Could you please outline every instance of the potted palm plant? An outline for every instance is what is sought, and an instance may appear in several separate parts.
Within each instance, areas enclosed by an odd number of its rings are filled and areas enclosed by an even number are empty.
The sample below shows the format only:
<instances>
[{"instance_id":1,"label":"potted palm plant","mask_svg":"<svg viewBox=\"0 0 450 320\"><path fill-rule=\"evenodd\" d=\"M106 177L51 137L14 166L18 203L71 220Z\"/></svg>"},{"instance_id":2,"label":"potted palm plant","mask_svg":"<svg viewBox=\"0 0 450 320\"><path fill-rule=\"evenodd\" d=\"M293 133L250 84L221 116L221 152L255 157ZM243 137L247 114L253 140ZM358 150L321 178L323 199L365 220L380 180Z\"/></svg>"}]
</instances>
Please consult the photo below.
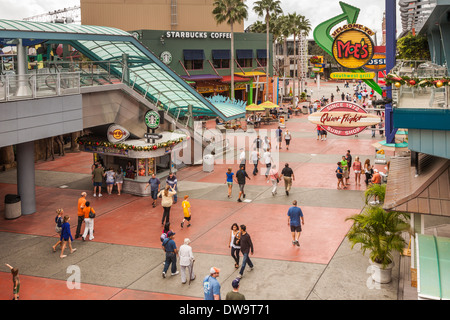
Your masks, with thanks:
<instances>
[{"instance_id":1,"label":"potted palm plant","mask_svg":"<svg viewBox=\"0 0 450 320\"><path fill-rule=\"evenodd\" d=\"M364 195L365 197L365 203L369 205L369 200L373 198L373 201L370 202L370 204L379 204L384 202L386 191L386 184L371 184L365 191Z\"/></svg>"},{"instance_id":2,"label":"potted palm plant","mask_svg":"<svg viewBox=\"0 0 450 320\"><path fill-rule=\"evenodd\" d=\"M360 244L363 255L368 249L370 252L370 261L372 265L372 279L378 283L389 283L392 279L392 269L394 265L393 253L397 252L401 253L406 244L405 240L402 236L402 232L409 231L410 227L408 222L409 216L407 213L395 212L388 212L379 206L366 206L361 214L354 215L346 219L354 222L347 236L351 244L352 250L356 244Z\"/></svg>"}]
</instances>

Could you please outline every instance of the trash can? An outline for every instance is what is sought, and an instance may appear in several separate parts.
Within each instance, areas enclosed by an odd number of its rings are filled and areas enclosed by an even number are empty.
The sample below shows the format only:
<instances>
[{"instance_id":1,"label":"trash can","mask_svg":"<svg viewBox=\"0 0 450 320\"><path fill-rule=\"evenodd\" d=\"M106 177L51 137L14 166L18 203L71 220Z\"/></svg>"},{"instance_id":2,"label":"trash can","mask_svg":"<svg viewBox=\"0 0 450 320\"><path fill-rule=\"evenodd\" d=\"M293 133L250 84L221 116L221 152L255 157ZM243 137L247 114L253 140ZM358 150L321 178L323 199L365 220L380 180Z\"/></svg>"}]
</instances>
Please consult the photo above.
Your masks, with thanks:
<instances>
[{"instance_id":1,"label":"trash can","mask_svg":"<svg viewBox=\"0 0 450 320\"><path fill-rule=\"evenodd\" d=\"M21 200L19 195L11 194L7 194L5 197L5 219L15 219L21 216Z\"/></svg>"},{"instance_id":2,"label":"trash can","mask_svg":"<svg viewBox=\"0 0 450 320\"><path fill-rule=\"evenodd\" d=\"M213 172L214 170L214 156L210 154L206 154L208 155L204 155L203 160L203 171L206 172Z\"/></svg>"}]
</instances>

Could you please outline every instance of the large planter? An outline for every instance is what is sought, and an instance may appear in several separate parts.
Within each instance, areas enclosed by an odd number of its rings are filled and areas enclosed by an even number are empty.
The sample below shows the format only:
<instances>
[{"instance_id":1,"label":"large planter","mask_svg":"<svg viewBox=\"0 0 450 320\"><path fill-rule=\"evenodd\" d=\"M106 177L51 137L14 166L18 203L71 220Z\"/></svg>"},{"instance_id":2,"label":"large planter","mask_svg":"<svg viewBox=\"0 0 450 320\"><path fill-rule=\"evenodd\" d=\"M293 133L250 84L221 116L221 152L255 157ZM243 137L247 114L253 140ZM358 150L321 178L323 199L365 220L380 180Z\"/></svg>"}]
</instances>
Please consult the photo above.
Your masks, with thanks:
<instances>
[{"instance_id":1,"label":"large planter","mask_svg":"<svg viewBox=\"0 0 450 320\"><path fill-rule=\"evenodd\" d=\"M382 284L386 284L391 282L392 280L392 270L395 264L393 262L385 267L385 268L380 264L376 263L369 259L370 262L372 267L372 273L371 275L373 280L378 283Z\"/></svg>"}]
</instances>

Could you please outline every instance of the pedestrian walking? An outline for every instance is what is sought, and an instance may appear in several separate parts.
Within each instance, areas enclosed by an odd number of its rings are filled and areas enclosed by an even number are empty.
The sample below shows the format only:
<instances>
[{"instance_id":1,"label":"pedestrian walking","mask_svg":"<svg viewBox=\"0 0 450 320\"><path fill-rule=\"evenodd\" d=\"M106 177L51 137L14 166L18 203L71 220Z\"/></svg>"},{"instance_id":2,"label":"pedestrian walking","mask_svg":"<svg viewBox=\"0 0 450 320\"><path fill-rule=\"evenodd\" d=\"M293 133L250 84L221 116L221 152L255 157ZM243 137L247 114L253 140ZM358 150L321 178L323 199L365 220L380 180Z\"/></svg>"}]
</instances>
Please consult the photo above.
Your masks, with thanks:
<instances>
[{"instance_id":1,"label":"pedestrian walking","mask_svg":"<svg viewBox=\"0 0 450 320\"><path fill-rule=\"evenodd\" d=\"M241 148L240 150L241 152L239 156L240 167L243 166L245 171L246 167L246 154L244 148Z\"/></svg>"},{"instance_id":2,"label":"pedestrian walking","mask_svg":"<svg viewBox=\"0 0 450 320\"><path fill-rule=\"evenodd\" d=\"M247 173L246 172L244 166L241 165L240 170L237 171L236 175L236 179L235 179L239 186L239 196L237 201L240 202L242 202L241 197L242 195L244 199L246 196L244 188L245 188L246 179L247 179L251 180Z\"/></svg>"},{"instance_id":3,"label":"pedestrian walking","mask_svg":"<svg viewBox=\"0 0 450 320\"><path fill-rule=\"evenodd\" d=\"M191 222L191 206L188 200L189 196L187 195L184 196L184 200L182 203L183 213L184 217L182 222L181 223L181 228L185 227L184 226L184 222L187 221L188 221L188 223L187 227L190 227L191 225L190 220Z\"/></svg>"},{"instance_id":4,"label":"pedestrian walking","mask_svg":"<svg viewBox=\"0 0 450 320\"><path fill-rule=\"evenodd\" d=\"M144 190L146 190L150 185L150 191L152 199L153 200L152 203L153 209L154 207L155 209L158 196L158 194L160 191L160 181L156 176L154 172L146 185Z\"/></svg>"},{"instance_id":5,"label":"pedestrian walking","mask_svg":"<svg viewBox=\"0 0 450 320\"><path fill-rule=\"evenodd\" d=\"M350 150L347 150L346 157L348 169L349 179L350 177L350 170L352 167L352 160L353 162L352 156Z\"/></svg>"},{"instance_id":6,"label":"pedestrian walking","mask_svg":"<svg viewBox=\"0 0 450 320\"><path fill-rule=\"evenodd\" d=\"M239 258L240 248L240 238L239 227L237 223L233 223L231 230L229 241L229 248L231 248L231 255L233 258L235 262L235 266L236 270L239 266L239 264L240 256Z\"/></svg>"},{"instance_id":7,"label":"pedestrian walking","mask_svg":"<svg viewBox=\"0 0 450 320\"><path fill-rule=\"evenodd\" d=\"M243 255L243 260L241 268L238 277L242 279L245 268L247 264L248 264L251 270L253 270L254 266L249 256L250 252L251 252L252 256L254 252L253 244L250 235L247 233L245 225L241 225L240 228L240 239L241 251Z\"/></svg>"},{"instance_id":8,"label":"pedestrian walking","mask_svg":"<svg viewBox=\"0 0 450 320\"><path fill-rule=\"evenodd\" d=\"M360 161L358 156L355 157L355 161L352 165L353 171L354 169L355 177L355 185L361 185L360 181L361 175L362 165Z\"/></svg>"},{"instance_id":9,"label":"pedestrian walking","mask_svg":"<svg viewBox=\"0 0 450 320\"><path fill-rule=\"evenodd\" d=\"M215 267L211 267L209 275L204 278L203 283L204 299L207 300L221 300L220 289L221 291L221 286L217 279L218 278L221 270Z\"/></svg>"},{"instance_id":10,"label":"pedestrian walking","mask_svg":"<svg viewBox=\"0 0 450 320\"><path fill-rule=\"evenodd\" d=\"M180 246L179 253L180 261L181 281L184 285L189 277L190 282L191 281L195 279L195 275L193 269L194 260L195 260L193 253L192 248L190 245L191 241L187 238L184 239L184 244Z\"/></svg>"},{"instance_id":11,"label":"pedestrian walking","mask_svg":"<svg viewBox=\"0 0 450 320\"><path fill-rule=\"evenodd\" d=\"M76 248L72 248L72 244L73 240L70 229L70 225L69 222L70 218L67 214L64 218L61 232L60 239L62 242L60 258L65 258L64 251L67 245L69 247L70 251L70 253L74 253L77 249Z\"/></svg>"},{"instance_id":12,"label":"pedestrian walking","mask_svg":"<svg viewBox=\"0 0 450 320\"><path fill-rule=\"evenodd\" d=\"M271 154L269 150L268 150L264 152L263 156L264 162L266 166L266 168L265 177L267 178L269 174L270 170L272 166L271 164L272 162L272 158Z\"/></svg>"},{"instance_id":13,"label":"pedestrian walking","mask_svg":"<svg viewBox=\"0 0 450 320\"><path fill-rule=\"evenodd\" d=\"M281 178L284 180L285 190L286 195L289 195L290 190L292 186L292 182L295 181L295 176L293 171L292 168L290 168L288 163L286 163L281 173Z\"/></svg>"},{"instance_id":14,"label":"pedestrian walking","mask_svg":"<svg viewBox=\"0 0 450 320\"><path fill-rule=\"evenodd\" d=\"M277 193L277 186L279 181L278 170L277 171L276 165L273 165L269 172L269 174L267 178L267 182L271 181L270 182L272 183L272 194L274 197Z\"/></svg>"},{"instance_id":15,"label":"pedestrian walking","mask_svg":"<svg viewBox=\"0 0 450 320\"><path fill-rule=\"evenodd\" d=\"M287 128L284 135L284 138L286 146L286 150L290 150L289 149L291 138L291 134Z\"/></svg>"},{"instance_id":16,"label":"pedestrian walking","mask_svg":"<svg viewBox=\"0 0 450 320\"><path fill-rule=\"evenodd\" d=\"M233 183L233 179L234 173L232 172L232 168L228 168L228 169L226 173L226 182L228 189L228 198L231 198Z\"/></svg>"},{"instance_id":17,"label":"pedestrian walking","mask_svg":"<svg viewBox=\"0 0 450 320\"><path fill-rule=\"evenodd\" d=\"M260 157L259 153L257 149L258 148L253 148L253 150L250 156L250 160L254 166L253 173L254 177L259 171L258 170L258 165Z\"/></svg>"},{"instance_id":18,"label":"pedestrian walking","mask_svg":"<svg viewBox=\"0 0 450 320\"><path fill-rule=\"evenodd\" d=\"M373 173L373 169L370 163L370 159L366 159L364 164L365 182L367 188L368 186L370 181L371 181Z\"/></svg>"},{"instance_id":19,"label":"pedestrian walking","mask_svg":"<svg viewBox=\"0 0 450 320\"><path fill-rule=\"evenodd\" d=\"M265 137L262 144L263 150L265 152L270 151L271 149L271 143L267 136L265 136Z\"/></svg>"},{"instance_id":20,"label":"pedestrian walking","mask_svg":"<svg viewBox=\"0 0 450 320\"><path fill-rule=\"evenodd\" d=\"M157 196L161 196L161 204L163 208L162 225L166 224L164 223L170 221L170 210L173 203L174 203L173 198L176 194L176 192L170 185L166 185L165 189L160 191Z\"/></svg>"},{"instance_id":21,"label":"pedestrian walking","mask_svg":"<svg viewBox=\"0 0 450 320\"><path fill-rule=\"evenodd\" d=\"M112 193L112 191L115 181L116 174L111 166L104 174L104 175L106 182L107 188L107 192L110 196Z\"/></svg>"},{"instance_id":22,"label":"pedestrian walking","mask_svg":"<svg viewBox=\"0 0 450 320\"><path fill-rule=\"evenodd\" d=\"M77 213L78 217L77 226L76 230L75 239L79 238L81 235L81 228L82 224L84 221L84 214L83 210L85 206L87 193L82 191L81 196L78 200L77 207Z\"/></svg>"},{"instance_id":23,"label":"pedestrian walking","mask_svg":"<svg viewBox=\"0 0 450 320\"><path fill-rule=\"evenodd\" d=\"M57 216L56 214L55 221L55 231L60 235L61 233L63 221L63 213L64 213L62 208L56 210ZM62 244L60 238L54 246L52 246L53 250L53 252L56 252L56 248L57 246Z\"/></svg>"},{"instance_id":24,"label":"pedestrian walking","mask_svg":"<svg viewBox=\"0 0 450 320\"><path fill-rule=\"evenodd\" d=\"M166 272L168 271L169 267L170 265L171 267L171 275L173 276L179 274L179 271L177 271L177 255L178 253L175 241L174 240L175 236L175 232L169 231L167 235L168 237L163 241L162 246L166 254L166 257L164 267L162 274L162 278L166 278Z\"/></svg>"},{"instance_id":25,"label":"pedestrian walking","mask_svg":"<svg viewBox=\"0 0 450 320\"><path fill-rule=\"evenodd\" d=\"M97 163L95 164L95 168L92 172L93 188L93 196L96 197L97 195L97 187L98 189L98 197L101 197L102 195L101 191L104 173L104 170L101 164Z\"/></svg>"},{"instance_id":26,"label":"pedestrian walking","mask_svg":"<svg viewBox=\"0 0 450 320\"><path fill-rule=\"evenodd\" d=\"M299 240L299 238L301 234L302 229L302 225L304 225L304 219L302 211L297 205L297 200L294 200L292 204L294 205L289 209L287 214L288 216L288 224L290 227L292 238L292 244L300 247Z\"/></svg>"},{"instance_id":27,"label":"pedestrian walking","mask_svg":"<svg viewBox=\"0 0 450 320\"><path fill-rule=\"evenodd\" d=\"M123 185L124 177L124 173L122 167L119 167L119 168L116 173L115 183L117 187L118 195L121 195L121 193Z\"/></svg>"},{"instance_id":28,"label":"pedestrian walking","mask_svg":"<svg viewBox=\"0 0 450 320\"><path fill-rule=\"evenodd\" d=\"M239 293L240 284L240 280L241 279L237 278L232 281L232 291L228 292L226 296L225 300L245 300L245 296L243 294Z\"/></svg>"},{"instance_id":29,"label":"pedestrian walking","mask_svg":"<svg viewBox=\"0 0 450 320\"><path fill-rule=\"evenodd\" d=\"M4 264L11 270L13 286L13 299L11 300L19 300L20 283L19 274L19 269L12 266L6 263Z\"/></svg>"},{"instance_id":30,"label":"pedestrian walking","mask_svg":"<svg viewBox=\"0 0 450 320\"><path fill-rule=\"evenodd\" d=\"M90 206L90 202L86 200L85 208L83 209L84 215L85 228L82 237L83 241L85 241L88 234L89 234L89 240L93 240L94 238L94 219L96 214L94 209Z\"/></svg>"},{"instance_id":31,"label":"pedestrian walking","mask_svg":"<svg viewBox=\"0 0 450 320\"><path fill-rule=\"evenodd\" d=\"M349 185L348 181L349 179L349 169L348 162L345 156L342 156L341 165L341 166L343 170L343 180L344 178L345 185Z\"/></svg>"},{"instance_id":32,"label":"pedestrian walking","mask_svg":"<svg viewBox=\"0 0 450 320\"><path fill-rule=\"evenodd\" d=\"M335 169L337 180L337 188L338 190L342 189L346 189L346 187L343 180L343 170L341 162L337 162L337 166L338 166L336 170ZM342 188L339 186L342 185Z\"/></svg>"},{"instance_id":33,"label":"pedestrian walking","mask_svg":"<svg viewBox=\"0 0 450 320\"><path fill-rule=\"evenodd\" d=\"M282 149L281 145L282 143L282 130L280 126L279 125L276 131L276 136L278 144L278 149Z\"/></svg>"},{"instance_id":34,"label":"pedestrian walking","mask_svg":"<svg viewBox=\"0 0 450 320\"><path fill-rule=\"evenodd\" d=\"M170 172L169 175L166 180L166 184L167 184L172 188L175 193L173 196L173 203L176 204L177 202L177 190L178 192L177 183L177 179L173 172Z\"/></svg>"}]
</instances>

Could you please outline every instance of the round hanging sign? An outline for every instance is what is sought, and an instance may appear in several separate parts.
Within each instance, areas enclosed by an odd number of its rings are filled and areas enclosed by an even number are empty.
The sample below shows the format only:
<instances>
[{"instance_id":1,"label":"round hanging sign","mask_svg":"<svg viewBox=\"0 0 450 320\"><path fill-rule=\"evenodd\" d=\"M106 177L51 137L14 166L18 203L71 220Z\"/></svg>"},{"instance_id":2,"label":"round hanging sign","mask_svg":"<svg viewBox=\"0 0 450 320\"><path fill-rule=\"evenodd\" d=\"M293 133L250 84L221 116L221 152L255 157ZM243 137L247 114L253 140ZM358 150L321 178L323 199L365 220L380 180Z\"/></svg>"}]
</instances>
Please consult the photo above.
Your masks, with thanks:
<instances>
[{"instance_id":1,"label":"round hanging sign","mask_svg":"<svg viewBox=\"0 0 450 320\"><path fill-rule=\"evenodd\" d=\"M333 56L338 63L345 68L352 69L358 69L364 66L370 62L374 54L374 44L370 36L361 30L355 29L349 29L337 35L333 43L332 50Z\"/></svg>"},{"instance_id":2,"label":"round hanging sign","mask_svg":"<svg viewBox=\"0 0 450 320\"><path fill-rule=\"evenodd\" d=\"M158 112L154 111L149 111L145 114L145 118L144 119L146 124L148 128L152 129L156 129L159 127L160 123L160 116Z\"/></svg>"}]
</instances>

